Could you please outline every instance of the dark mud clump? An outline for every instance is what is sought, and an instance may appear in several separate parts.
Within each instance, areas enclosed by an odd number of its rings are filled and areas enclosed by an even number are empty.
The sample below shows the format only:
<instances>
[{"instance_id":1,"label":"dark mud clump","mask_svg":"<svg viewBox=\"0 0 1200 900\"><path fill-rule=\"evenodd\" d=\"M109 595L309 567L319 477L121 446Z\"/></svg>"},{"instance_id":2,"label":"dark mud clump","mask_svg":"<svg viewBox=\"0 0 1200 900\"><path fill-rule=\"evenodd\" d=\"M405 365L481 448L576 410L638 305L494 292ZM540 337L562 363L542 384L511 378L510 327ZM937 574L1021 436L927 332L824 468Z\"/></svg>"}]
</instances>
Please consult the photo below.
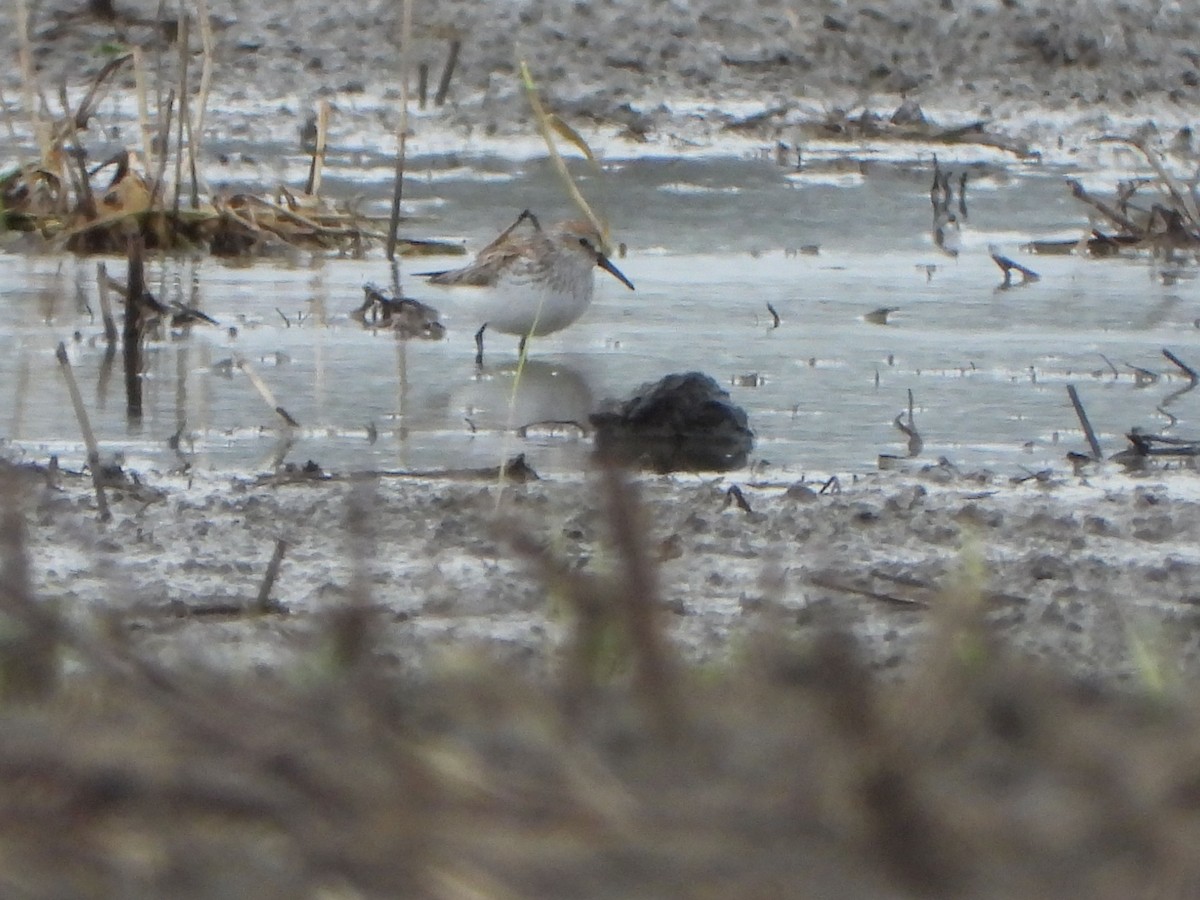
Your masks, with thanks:
<instances>
[{"instance_id":1,"label":"dark mud clump","mask_svg":"<svg viewBox=\"0 0 1200 900\"><path fill-rule=\"evenodd\" d=\"M745 410L731 402L729 395L708 375L693 372L666 376L659 381L641 386L630 399L620 403L612 402L590 417L596 431L596 454L603 460L633 465L662 473L678 471L724 471L744 466L754 444Z\"/></svg>"}]
</instances>

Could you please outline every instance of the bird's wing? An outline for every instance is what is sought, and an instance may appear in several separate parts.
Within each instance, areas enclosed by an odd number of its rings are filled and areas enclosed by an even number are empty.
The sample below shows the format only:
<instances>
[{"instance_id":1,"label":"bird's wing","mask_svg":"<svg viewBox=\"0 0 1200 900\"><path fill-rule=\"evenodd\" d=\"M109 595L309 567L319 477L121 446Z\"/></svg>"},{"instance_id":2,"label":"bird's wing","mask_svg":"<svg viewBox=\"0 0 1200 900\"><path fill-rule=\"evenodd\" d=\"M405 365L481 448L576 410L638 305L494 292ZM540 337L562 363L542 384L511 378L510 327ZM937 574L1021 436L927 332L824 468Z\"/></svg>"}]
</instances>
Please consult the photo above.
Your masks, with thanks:
<instances>
[{"instance_id":1,"label":"bird's wing","mask_svg":"<svg viewBox=\"0 0 1200 900\"><path fill-rule=\"evenodd\" d=\"M514 223L480 251L472 263L460 269L418 274L429 277L431 284L486 287L496 283L500 272L522 261L535 259L542 253L541 246L550 240L542 230L535 216L526 209Z\"/></svg>"}]
</instances>

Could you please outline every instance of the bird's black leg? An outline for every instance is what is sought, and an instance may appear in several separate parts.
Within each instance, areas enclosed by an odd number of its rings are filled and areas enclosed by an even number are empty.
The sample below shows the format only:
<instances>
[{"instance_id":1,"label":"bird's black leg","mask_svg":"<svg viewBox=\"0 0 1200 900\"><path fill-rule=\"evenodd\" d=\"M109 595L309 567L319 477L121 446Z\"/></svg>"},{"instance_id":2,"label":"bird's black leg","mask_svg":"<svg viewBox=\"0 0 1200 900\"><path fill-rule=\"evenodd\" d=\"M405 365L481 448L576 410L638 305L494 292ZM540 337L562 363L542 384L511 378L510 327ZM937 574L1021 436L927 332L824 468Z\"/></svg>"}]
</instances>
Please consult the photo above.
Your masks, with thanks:
<instances>
[{"instance_id":1,"label":"bird's black leg","mask_svg":"<svg viewBox=\"0 0 1200 900\"><path fill-rule=\"evenodd\" d=\"M484 332L488 323L484 323L475 334L475 340L477 351L475 361L477 367L483 366L483 338Z\"/></svg>"}]
</instances>

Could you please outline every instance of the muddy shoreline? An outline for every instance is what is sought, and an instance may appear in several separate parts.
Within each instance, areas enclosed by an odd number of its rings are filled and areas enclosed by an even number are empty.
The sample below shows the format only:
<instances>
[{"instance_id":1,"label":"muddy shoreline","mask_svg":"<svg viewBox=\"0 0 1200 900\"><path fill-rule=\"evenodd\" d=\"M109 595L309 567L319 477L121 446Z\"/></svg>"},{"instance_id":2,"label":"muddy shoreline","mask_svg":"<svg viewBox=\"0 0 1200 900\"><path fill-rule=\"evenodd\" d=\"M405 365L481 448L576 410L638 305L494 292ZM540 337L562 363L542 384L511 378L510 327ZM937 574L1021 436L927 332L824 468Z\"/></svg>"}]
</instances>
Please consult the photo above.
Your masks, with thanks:
<instances>
[{"instance_id":1,"label":"muddy shoreline","mask_svg":"<svg viewBox=\"0 0 1200 900\"><path fill-rule=\"evenodd\" d=\"M764 0L751 4L704 0L653 3L455 2L416 2L413 64L427 66L430 96L435 93L453 38L462 43L445 105L429 114L428 122L448 126L461 135L534 134L516 71L516 59L526 58L551 105L578 125L616 125L630 142L659 138L716 140L731 123L765 138L788 140L800 123L867 110L889 114L906 98L958 121L986 120L989 129L1051 147L1064 136L1064 123L1075 122L1076 137L1117 120L1137 123L1153 116L1162 128L1177 129L1200 98L1200 59L1194 51L1200 25L1183 5L1129 4L1099 0L1063 7L1057 3L914 0L877 6L827 2L800 5ZM399 4L377 0L356 4L350 11L312 3L255 3L231 0L209 4L216 38L213 105L257 106L261 113L237 128L298 128L320 96L333 99L344 119L367 117L390 133L399 91ZM128 0L116 4L118 18L110 22L80 13L81 2L35 3L32 20L34 59L44 84L59 84L65 76L82 85L107 59L97 49L111 44L140 45L152 56L166 49L152 20L158 4ZM13 9L5 8L0 49L17 59ZM11 66L2 81L10 105L20 94L20 68Z\"/></svg>"},{"instance_id":2,"label":"muddy shoreline","mask_svg":"<svg viewBox=\"0 0 1200 900\"><path fill-rule=\"evenodd\" d=\"M933 626L949 612L981 613L995 641L1081 677L1123 681L1140 677L1147 645L1173 677L1193 677L1200 669L1196 629L1200 572L1200 483L1191 472L1098 476L1093 483L1066 475L1020 485L988 474L960 475L934 465L917 475L880 474L823 494L818 483L769 484L734 475L724 479L654 477L638 479L648 530L645 553L656 566L664 624L682 658L700 666L732 666L764 632L807 642L832 629L853 633L873 667L901 675L919 657ZM53 599L80 623L112 618L140 650L173 666L201 664L225 671L289 670L313 651L331 616L364 591L383 631L375 641L387 663L411 674L443 665L458 654L502 661L542 677L555 671L570 622L561 596L513 546L520 534L575 571L602 577L617 561L600 494L592 478L543 480L503 488L490 479L389 478L255 484L240 478L188 485L183 479L143 477L135 487L109 489L115 520L99 525L87 481L59 477L53 485L27 470L28 537L35 595ZM287 615L232 614L252 604L277 540L288 546L272 595ZM729 502L728 488L738 484L751 510Z\"/></svg>"}]
</instances>

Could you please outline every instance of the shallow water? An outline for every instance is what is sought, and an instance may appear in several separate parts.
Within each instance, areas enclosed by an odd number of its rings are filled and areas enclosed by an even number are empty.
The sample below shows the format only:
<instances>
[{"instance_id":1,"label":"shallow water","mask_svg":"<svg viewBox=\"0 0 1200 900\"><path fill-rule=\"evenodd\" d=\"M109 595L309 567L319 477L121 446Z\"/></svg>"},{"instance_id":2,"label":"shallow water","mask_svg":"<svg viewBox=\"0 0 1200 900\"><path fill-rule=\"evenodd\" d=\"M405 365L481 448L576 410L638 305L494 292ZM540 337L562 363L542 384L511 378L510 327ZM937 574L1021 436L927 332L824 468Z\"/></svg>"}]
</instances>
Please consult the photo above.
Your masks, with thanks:
<instances>
[{"instance_id":1,"label":"shallow water","mask_svg":"<svg viewBox=\"0 0 1200 900\"><path fill-rule=\"evenodd\" d=\"M758 438L754 459L797 473L859 472L875 469L879 453L904 454L906 438L892 424L912 389L925 459L1018 472L1060 463L1067 449L1086 449L1064 386L1076 382L1106 451L1116 451L1131 425L1162 431L1175 415L1174 434L1199 434L1197 393L1168 398L1188 383L1160 354L1163 346L1200 365L1197 282L1149 260L1105 261L1020 254L1021 241L1047 235L1079 235L1088 221L1063 184L1064 169L1015 164L973 166L962 254L951 259L930 241L929 161L810 163L799 174L768 159L625 162L583 180L630 250L618 263L639 288L635 294L600 272L597 299L580 324L535 342L510 414L517 342L492 334L483 373L473 367L474 320L464 297L426 286L409 273L463 263L461 258L405 260L399 272L406 293L439 307L450 333L444 342L401 342L349 319L367 281L388 286L393 274L378 250L366 261L308 258L236 266L210 259L153 261L148 280L161 297L197 304L221 323L150 344L143 423L126 425L119 357L106 378L93 260L0 253L0 419L5 437L34 459L58 452L67 465L83 460L82 443L52 351L65 339L104 453L121 452L130 463L163 470L188 462L202 469L260 471L278 462L315 460L329 470L485 466L523 450L538 471L571 471L584 463L591 444L573 425L544 426L517 437L506 425L582 421L603 397L619 397L665 373L697 369L714 376L746 410ZM548 222L566 213L556 181L544 163L438 157L415 161L406 191L409 237L461 237L475 251L527 205ZM367 209L386 209L388 162L362 154L331 160L325 193L370 198ZM261 186L303 167L303 160L230 146L227 184ZM245 375L227 365L235 356L247 359L301 427L285 442L275 417ZM1005 290L986 249L991 242L1043 275L1039 283ZM1126 364L1152 369L1166 377L1140 388ZM899 306L886 325L871 324L863 315L880 306ZM110 273L123 277L123 262L109 259ZM775 328L767 304L781 315Z\"/></svg>"}]
</instances>

